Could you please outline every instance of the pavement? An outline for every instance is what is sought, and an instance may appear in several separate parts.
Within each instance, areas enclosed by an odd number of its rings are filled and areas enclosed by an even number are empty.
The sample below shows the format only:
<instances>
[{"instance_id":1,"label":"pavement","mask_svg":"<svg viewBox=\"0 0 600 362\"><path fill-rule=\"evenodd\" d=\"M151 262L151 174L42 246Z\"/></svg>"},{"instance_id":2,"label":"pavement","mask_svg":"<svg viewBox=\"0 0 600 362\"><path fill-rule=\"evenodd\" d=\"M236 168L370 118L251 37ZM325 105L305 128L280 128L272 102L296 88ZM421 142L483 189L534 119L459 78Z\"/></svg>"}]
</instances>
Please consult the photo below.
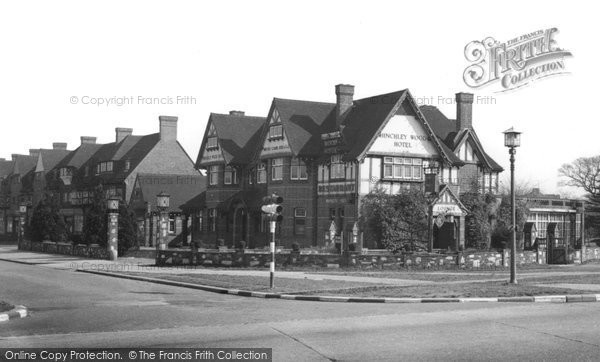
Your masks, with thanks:
<instances>
[{"instance_id":1,"label":"pavement","mask_svg":"<svg viewBox=\"0 0 600 362\"><path fill-rule=\"evenodd\" d=\"M597 332L600 322L599 303L329 303L275 299L243 298L231 295L125 279L117 279L68 270L54 269L41 265L29 265L0 261L0 294L13 304L25 304L32 316L0 324L0 348L82 348L93 349L122 348L139 350L149 348L273 348L273 361L449 361L515 360L574 361L597 360L600 353L600 336Z\"/></svg>"},{"instance_id":2,"label":"pavement","mask_svg":"<svg viewBox=\"0 0 600 362\"><path fill-rule=\"evenodd\" d=\"M0 246L0 260L24 264L37 265L60 270L74 270L80 272L153 283L202 290L217 293L250 297L308 301L370 303L451 303L482 302L515 302L554 303L595 302L600 301L600 294L577 294L569 295L481 298L385 298L300 295L262 292L225 288L154 278L154 274L191 274L268 277L270 272L265 270L216 269L181 267L154 267L154 259L140 258L121 258L116 261L92 259L54 254L19 251L15 245ZM505 280L505 277L437 282L422 280L403 279L379 277L305 272L299 271L276 271L277 278L321 280L328 280L396 286L410 286L444 284L451 283L455 284ZM592 275L600 272L582 270L558 272L547 271L543 272L520 273L520 277L529 276L574 275ZM540 284L540 286L555 287L578 290L587 290L600 293L600 285L564 283L560 284ZM119 274L119 272L142 272L145 276ZM428 274L445 274L442 272L432 273ZM499 275L505 274L499 271Z\"/></svg>"}]
</instances>

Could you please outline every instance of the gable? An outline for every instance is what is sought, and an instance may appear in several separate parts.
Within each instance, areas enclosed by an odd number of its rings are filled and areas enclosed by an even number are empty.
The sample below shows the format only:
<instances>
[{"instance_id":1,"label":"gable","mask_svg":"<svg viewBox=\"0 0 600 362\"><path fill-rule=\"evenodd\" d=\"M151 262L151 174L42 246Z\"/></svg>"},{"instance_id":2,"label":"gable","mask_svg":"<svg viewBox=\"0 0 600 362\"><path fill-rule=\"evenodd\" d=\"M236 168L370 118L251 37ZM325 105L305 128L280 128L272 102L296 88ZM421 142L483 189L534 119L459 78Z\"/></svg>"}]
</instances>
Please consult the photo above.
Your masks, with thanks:
<instances>
[{"instance_id":1,"label":"gable","mask_svg":"<svg viewBox=\"0 0 600 362\"><path fill-rule=\"evenodd\" d=\"M225 162L225 158L224 158L221 144L220 144L216 128L213 122L210 122L207 133L206 138L203 143L204 147L201 155L199 164L221 163Z\"/></svg>"},{"instance_id":2,"label":"gable","mask_svg":"<svg viewBox=\"0 0 600 362\"><path fill-rule=\"evenodd\" d=\"M441 215L448 215L461 216L467 214L467 209L451 190L450 188L444 187L433 202L432 212L434 216Z\"/></svg>"},{"instance_id":3,"label":"gable","mask_svg":"<svg viewBox=\"0 0 600 362\"><path fill-rule=\"evenodd\" d=\"M261 151L259 155L260 158L290 155L292 151L287 138L286 133L277 108L274 107L273 111L269 120L267 129L265 133L266 135L264 139Z\"/></svg>"},{"instance_id":4,"label":"gable","mask_svg":"<svg viewBox=\"0 0 600 362\"><path fill-rule=\"evenodd\" d=\"M426 157L434 157L439 155L433 140L421 123L415 116L410 115L396 114L390 118L373 143L366 154L403 154Z\"/></svg>"},{"instance_id":5,"label":"gable","mask_svg":"<svg viewBox=\"0 0 600 362\"><path fill-rule=\"evenodd\" d=\"M468 162L473 162L478 163L479 161L477 146L477 144L473 141L469 134L463 141L456 150L455 153L461 160Z\"/></svg>"}]
</instances>

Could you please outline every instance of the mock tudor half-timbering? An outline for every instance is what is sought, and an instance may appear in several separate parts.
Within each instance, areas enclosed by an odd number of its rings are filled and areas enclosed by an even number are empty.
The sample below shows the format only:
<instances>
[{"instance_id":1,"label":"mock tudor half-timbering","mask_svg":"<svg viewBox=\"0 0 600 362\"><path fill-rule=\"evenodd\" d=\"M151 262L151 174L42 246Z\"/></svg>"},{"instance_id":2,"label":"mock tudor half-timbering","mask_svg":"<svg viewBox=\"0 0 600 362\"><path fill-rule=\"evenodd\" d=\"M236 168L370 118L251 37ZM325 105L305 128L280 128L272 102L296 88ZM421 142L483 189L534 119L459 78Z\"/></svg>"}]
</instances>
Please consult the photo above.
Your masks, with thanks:
<instances>
[{"instance_id":1,"label":"mock tudor half-timbering","mask_svg":"<svg viewBox=\"0 0 600 362\"><path fill-rule=\"evenodd\" d=\"M444 192L445 208L435 208L434 216L451 225L453 241L436 242L438 247L456 247L464 244L464 208L456 197L461 193L469 191L497 192L498 174L503 169L486 154L472 126L472 94L457 93L457 120L449 120L436 107L418 107L408 89L354 101L354 86L338 85L335 90L336 104L274 98L266 119L255 119L250 128L247 118L212 114L209 120L196 166L207 170L209 179L207 198L207 226L206 241L210 244L221 238L232 244L242 239L252 246L266 246L265 226L256 204L249 205L266 195L276 193L284 198L283 220L276 235L286 247L295 241L303 246L321 246L331 241L332 234L338 242L353 240L362 197L377 188L393 193L410 188L424 190L424 167L435 162L441 166L436 183L445 187L429 191ZM233 162L232 149L251 151L254 157ZM229 131L245 129L243 139L232 143ZM246 221L237 221L237 211L246 216ZM228 120L226 129L219 117Z\"/></svg>"}]
</instances>

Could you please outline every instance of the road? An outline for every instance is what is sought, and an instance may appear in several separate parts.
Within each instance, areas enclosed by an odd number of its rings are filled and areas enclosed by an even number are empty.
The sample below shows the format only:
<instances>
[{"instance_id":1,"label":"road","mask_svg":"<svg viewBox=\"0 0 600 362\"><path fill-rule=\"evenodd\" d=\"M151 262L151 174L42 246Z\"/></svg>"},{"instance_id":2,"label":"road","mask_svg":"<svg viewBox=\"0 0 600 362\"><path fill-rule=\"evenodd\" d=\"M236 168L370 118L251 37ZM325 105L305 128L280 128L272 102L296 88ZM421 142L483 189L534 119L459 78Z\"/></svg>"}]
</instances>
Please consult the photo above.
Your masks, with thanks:
<instances>
[{"instance_id":1,"label":"road","mask_svg":"<svg viewBox=\"0 0 600 362\"><path fill-rule=\"evenodd\" d=\"M0 347L98 347L188 347L193 348L222 347L272 347L275 361L398 360L597 360L600 353L600 303L547 304L539 303L448 303L416 304L365 304L308 302L240 297L87 274L35 265L25 265L0 261L0 299L27 306L31 311L30 317L0 324Z\"/></svg>"}]
</instances>

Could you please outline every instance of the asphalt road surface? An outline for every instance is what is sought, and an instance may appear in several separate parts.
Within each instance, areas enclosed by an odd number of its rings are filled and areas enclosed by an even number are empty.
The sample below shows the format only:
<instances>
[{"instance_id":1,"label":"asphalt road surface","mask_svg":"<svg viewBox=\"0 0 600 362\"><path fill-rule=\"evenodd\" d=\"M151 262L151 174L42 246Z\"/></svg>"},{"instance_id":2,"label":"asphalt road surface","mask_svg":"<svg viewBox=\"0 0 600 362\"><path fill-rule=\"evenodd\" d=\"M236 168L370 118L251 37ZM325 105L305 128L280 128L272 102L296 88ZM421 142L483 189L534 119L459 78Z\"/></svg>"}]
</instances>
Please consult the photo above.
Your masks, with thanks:
<instances>
[{"instance_id":1,"label":"asphalt road surface","mask_svg":"<svg viewBox=\"0 0 600 362\"><path fill-rule=\"evenodd\" d=\"M392 304L335 303L292 301L240 297L87 274L32 265L24 265L0 261L0 299L27 306L31 312L31 317L0 323L0 347L18 348L29 347L80 347L97 348L120 347L186 347L190 348L229 347L272 348L275 361L409 360L600 360L600 303L547 304L543 303L460 303Z\"/></svg>"}]
</instances>

